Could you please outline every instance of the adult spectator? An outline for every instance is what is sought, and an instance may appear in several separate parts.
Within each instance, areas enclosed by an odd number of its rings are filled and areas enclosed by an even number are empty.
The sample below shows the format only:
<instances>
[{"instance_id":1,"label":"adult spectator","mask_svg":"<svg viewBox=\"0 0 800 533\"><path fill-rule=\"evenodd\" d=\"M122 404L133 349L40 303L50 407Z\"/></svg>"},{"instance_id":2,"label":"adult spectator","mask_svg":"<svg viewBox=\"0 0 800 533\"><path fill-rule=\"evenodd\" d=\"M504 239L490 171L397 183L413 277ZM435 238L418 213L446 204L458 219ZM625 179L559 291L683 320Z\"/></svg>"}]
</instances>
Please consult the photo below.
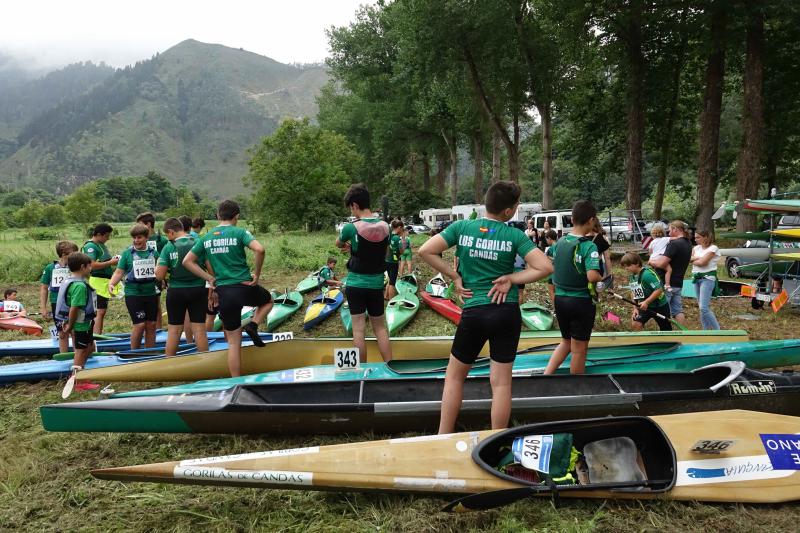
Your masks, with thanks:
<instances>
[{"instance_id":1,"label":"adult spectator","mask_svg":"<svg viewBox=\"0 0 800 533\"><path fill-rule=\"evenodd\" d=\"M543 226L543 228L539 233L539 242L538 247L544 252L547 247L546 236L551 227L548 219L545 219Z\"/></svg>"},{"instance_id":2,"label":"adult spectator","mask_svg":"<svg viewBox=\"0 0 800 533\"><path fill-rule=\"evenodd\" d=\"M718 321L710 306L712 296L718 292L717 271L717 265L720 258L719 248L713 242L713 234L706 230L699 230L695 233L698 243L693 249L691 258L693 279L696 286L696 291L700 313L700 318L702 329L707 330L720 330Z\"/></svg>"},{"instance_id":3,"label":"adult spectator","mask_svg":"<svg viewBox=\"0 0 800 533\"><path fill-rule=\"evenodd\" d=\"M527 222L527 226L525 230L525 235L533 242L535 246L538 246L539 236L538 232L535 228L533 219L529 219Z\"/></svg>"},{"instance_id":4,"label":"adult spectator","mask_svg":"<svg viewBox=\"0 0 800 533\"><path fill-rule=\"evenodd\" d=\"M682 309L682 289L684 278L692 253L692 246L687 236L688 228L687 224L680 220L675 220L669 224L669 234L670 240L663 255L649 260L649 264L655 269L663 281L668 264L672 267L669 283L665 288L667 300L670 306L671 314L680 324L685 325L685 315Z\"/></svg>"}]
</instances>

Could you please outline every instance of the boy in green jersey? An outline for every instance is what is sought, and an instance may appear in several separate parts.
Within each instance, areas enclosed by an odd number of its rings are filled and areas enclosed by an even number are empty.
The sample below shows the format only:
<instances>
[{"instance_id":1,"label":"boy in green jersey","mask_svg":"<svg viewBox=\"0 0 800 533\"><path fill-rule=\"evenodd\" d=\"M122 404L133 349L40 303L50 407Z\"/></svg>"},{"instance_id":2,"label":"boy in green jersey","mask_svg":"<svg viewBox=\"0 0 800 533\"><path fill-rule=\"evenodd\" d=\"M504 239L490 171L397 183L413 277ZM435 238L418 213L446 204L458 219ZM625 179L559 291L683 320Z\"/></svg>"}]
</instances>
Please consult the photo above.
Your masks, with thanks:
<instances>
[{"instance_id":1,"label":"boy in green jersey","mask_svg":"<svg viewBox=\"0 0 800 533\"><path fill-rule=\"evenodd\" d=\"M58 293L55 314L57 319L64 321L60 336L66 340L72 335L74 349L73 372L83 368L89 356L94 351L94 339L92 331L92 321L95 315L96 301L94 290L89 286L87 279L91 271L92 259L80 252L72 252L67 259L70 276L61 286ZM93 384L87 384L84 388L98 388ZM79 385L77 390L82 390L84 386Z\"/></svg>"},{"instance_id":2,"label":"boy in green jersey","mask_svg":"<svg viewBox=\"0 0 800 533\"><path fill-rule=\"evenodd\" d=\"M118 264L119 257L112 257L105 244L111 237L114 229L108 224L100 223L93 230L91 240L85 242L81 251L92 259L92 270L89 280L90 286L95 290L97 298L97 315L94 321L94 334L102 334L104 327L104 319L111 295L108 289L109 281L114 272L114 267Z\"/></svg>"},{"instance_id":3,"label":"boy in green jersey","mask_svg":"<svg viewBox=\"0 0 800 533\"><path fill-rule=\"evenodd\" d=\"M557 232L551 229L544 232L544 236L546 244L545 250L545 254L552 263L553 259L553 245L558 241ZM552 276L548 276L546 279L551 305L554 305L555 299L555 286L553 285Z\"/></svg>"},{"instance_id":4,"label":"boy in green jersey","mask_svg":"<svg viewBox=\"0 0 800 533\"><path fill-rule=\"evenodd\" d=\"M192 230L189 234L197 238L199 237L205 225L205 220L201 217L197 217L192 220Z\"/></svg>"},{"instance_id":5,"label":"boy in green jersey","mask_svg":"<svg viewBox=\"0 0 800 533\"><path fill-rule=\"evenodd\" d=\"M53 318L55 327L59 334L62 330L62 322L55 317L55 311L60 285L71 275L67 262L69 254L79 251L77 245L70 241L59 241L56 246L56 252L59 259L50 263L45 266L40 279L40 313L46 319ZM58 335L59 343L59 351L63 353L69 351L69 340Z\"/></svg>"},{"instance_id":6,"label":"boy in green jersey","mask_svg":"<svg viewBox=\"0 0 800 533\"><path fill-rule=\"evenodd\" d=\"M208 343L205 325L207 302L207 292L204 280L189 272L182 264L184 258L196 243L196 239L188 235L182 222L176 218L169 218L164 222L163 229L169 241L160 254L155 273L156 280L165 280L168 274L170 282L167 290L166 303L168 319L168 335L165 351L167 356L175 356L187 317L193 338L198 350L202 352L208 350Z\"/></svg>"},{"instance_id":7,"label":"boy in green jersey","mask_svg":"<svg viewBox=\"0 0 800 533\"><path fill-rule=\"evenodd\" d=\"M582 200L575 203L572 210L573 227L570 233L551 246L554 266L552 279L555 287L554 307L562 338L560 344L553 353L545 370L545 374L553 374L571 352L570 373L575 374L582 374L585 370L586 355L596 312L593 296L594 284L601 280L599 252L591 237L585 236L592 231L596 217L596 209L588 200Z\"/></svg>"},{"instance_id":8,"label":"boy in green jersey","mask_svg":"<svg viewBox=\"0 0 800 533\"><path fill-rule=\"evenodd\" d=\"M336 279L335 271L334 270L337 263L337 259L331 255L327 260L326 265L321 268L318 275L324 281L324 285L328 287L334 287L338 288L342 286L342 282Z\"/></svg>"},{"instance_id":9,"label":"boy in green jersey","mask_svg":"<svg viewBox=\"0 0 800 533\"><path fill-rule=\"evenodd\" d=\"M518 286L542 279L552 272L552 266L547 259L519 229L506 225L517 210L521 191L518 184L508 181L499 181L489 188L485 196L486 216L472 220L460 220L453 223L440 233L426 241L419 250L419 256L436 270L451 278L457 293L464 301L464 307L454 339L448 364L442 399L439 434L453 432L463 396L463 384L471 367L488 340L491 361L490 380L492 391L491 423L493 429L507 427L510 415L512 370L521 332L521 317L518 301ZM458 271L440 257L440 253L455 245ZM524 258L527 268L514 273L514 263L517 254Z\"/></svg>"},{"instance_id":10,"label":"boy in green jersey","mask_svg":"<svg viewBox=\"0 0 800 533\"><path fill-rule=\"evenodd\" d=\"M158 252L147 245L149 233L148 227L142 224L137 224L129 231L134 243L121 254L115 271L109 283L110 292L115 292L116 286L124 277L125 281L125 303L133 324L131 335L131 349L140 349L143 335L145 347L154 347L157 317L160 313L159 306L159 297L156 287L155 269L158 258Z\"/></svg>"},{"instance_id":11,"label":"boy in green jersey","mask_svg":"<svg viewBox=\"0 0 800 533\"><path fill-rule=\"evenodd\" d=\"M651 318L655 319L661 331L672 331L670 319L670 309L664 293L663 286L657 273L650 267L644 267L641 257L637 253L629 252L621 258L621 266L631 274L629 281L634 300L640 305L633 310L632 321L632 330L641 331L643 327ZM662 314L666 319L658 318L654 313Z\"/></svg>"},{"instance_id":12,"label":"boy in green jersey","mask_svg":"<svg viewBox=\"0 0 800 533\"><path fill-rule=\"evenodd\" d=\"M237 202L225 200L218 205L219 225L202 236L185 256L182 263L186 270L209 283L218 296L219 313L228 342L228 365L232 377L241 376L241 340L243 329L256 346L265 346L258 333L258 326L267 316L273 305L271 294L258 283L265 255L264 247L247 230L237 227L241 210ZM242 329L241 312L244 306L257 307L252 320ZM253 250L255 257L254 270L251 274L246 258L246 249ZM207 260L214 274L203 270L198 263L205 263Z\"/></svg>"},{"instance_id":13,"label":"boy in green jersey","mask_svg":"<svg viewBox=\"0 0 800 533\"><path fill-rule=\"evenodd\" d=\"M384 273L386 269L386 257L390 234L390 229L387 223L372 213L370 206L370 193L364 184L353 184L344 196L344 202L356 220L344 225L335 243L337 247L351 253L347 264L348 274L345 292L352 319L353 343L359 350L361 362L367 362L367 353L365 336L366 324L366 314L370 316L370 321L382 358L386 362L392 359L391 347L384 315Z\"/></svg>"},{"instance_id":14,"label":"boy in green jersey","mask_svg":"<svg viewBox=\"0 0 800 533\"><path fill-rule=\"evenodd\" d=\"M149 231L147 242L147 246L158 253L159 255L168 242L167 238L155 230L155 217L153 213L149 212L145 212L137 216L136 222L144 225L148 227ZM157 301L158 306L157 310L156 329L162 329L162 314L161 295L165 287L164 282L158 281L156 285L156 290L159 297Z\"/></svg>"},{"instance_id":15,"label":"boy in green jersey","mask_svg":"<svg viewBox=\"0 0 800 533\"><path fill-rule=\"evenodd\" d=\"M399 272L399 262L402 251L402 241L400 236L404 226L400 220L395 219L391 223L391 231L386 258L386 270L388 277L388 283L385 289L384 299L389 300L398 294L395 287Z\"/></svg>"},{"instance_id":16,"label":"boy in green jersey","mask_svg":"<svg viewBox=\"0 0 800 533\"><path fill-rule=\"evenodd\" d=\"M413 269L412 261L413 255L411 242L408 231L405 227L401 233L402 247L402 252L400 257L399 276L401 276L405 273L411 274Z\"/></svg>"}]
</instances>

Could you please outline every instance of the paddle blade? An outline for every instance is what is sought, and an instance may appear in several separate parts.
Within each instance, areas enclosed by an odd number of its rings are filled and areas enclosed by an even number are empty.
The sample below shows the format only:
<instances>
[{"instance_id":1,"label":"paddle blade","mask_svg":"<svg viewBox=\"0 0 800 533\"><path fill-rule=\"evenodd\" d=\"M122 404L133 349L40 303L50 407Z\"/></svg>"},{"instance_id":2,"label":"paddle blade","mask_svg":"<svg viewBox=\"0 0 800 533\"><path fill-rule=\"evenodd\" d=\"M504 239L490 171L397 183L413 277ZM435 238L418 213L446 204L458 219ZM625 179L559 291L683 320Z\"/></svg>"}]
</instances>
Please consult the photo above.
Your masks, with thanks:
<instances>
[{"instance_id":1,"label":"paddle blade","mask_svg":"<svg viewBox=\"0 0 800 533\"><path fill-rule=\"evenodd\" d=\"M76 379L76 375L74 372L68 379L62 391L61 395L62 399L66 399L70 396L73 391L75 384Z\"/></svg>"},{"instance_id":2,"label":"paddle blade","mask_svg":"<svg viewBox=\"0 0 800 533\"><path fill-rule=\"evenodd\" d=\"M716 220L722 218L724 215L726 211L726 204L724 201L719 208L714 213L711 218L712 220Z\"/></svg>"},{"instance_id":3,"label":"paddle blade","mask_svg":"<svg viewBox=\"0 0 800 533\"><path fill-rule=\"evenodd\" d=\"M460 512L482 510L487 510L508 505L533 494L535 492L529 487L520 487L522 488L507 489L474 494L468 495L453 501L441 509L445 512Z\"/></svg>"}]
</instances>

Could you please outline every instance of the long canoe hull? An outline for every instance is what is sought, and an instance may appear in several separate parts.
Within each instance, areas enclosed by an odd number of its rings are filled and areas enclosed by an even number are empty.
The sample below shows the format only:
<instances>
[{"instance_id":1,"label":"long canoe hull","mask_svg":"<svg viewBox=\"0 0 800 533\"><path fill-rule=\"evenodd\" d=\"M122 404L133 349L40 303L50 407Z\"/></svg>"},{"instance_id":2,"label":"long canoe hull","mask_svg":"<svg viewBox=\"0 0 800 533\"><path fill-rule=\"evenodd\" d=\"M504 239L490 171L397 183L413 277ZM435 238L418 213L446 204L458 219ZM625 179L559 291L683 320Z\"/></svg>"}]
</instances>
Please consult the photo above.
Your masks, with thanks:
<instances>
[{"instance_id":1,"label":"long canoe hull","mask_svg":"<svg viewBox=\"0 0 800 533\"><path fill-rule=\"evenodd\" d=\"M531 487L526 481L509 478L486 466L483 452L505 439L520 435L572 434L574 446L582 450L589 442L612 437L628 437L639 450L646 475L652 482L635 490L616 490L593 484L559 488L560 497L663 499L732 502L780 502L800 499L800 472L772 467L767 447L775 441L762 441L760 435L790 435L800 432L800 419L790 416L743 411L723 411L646 417L608 418L538 424L515 429L393 439L357 443L260 452L126 467L96 469L91 472L97 478L109 480L306 490L376 492L386 491L457 496L499 490ZM735 443L719 455L703 455L693 451L701 440L731 440ZM538 486L532 494L546 494L546 487Z\"/></svg>"},{"instance_id":2,"label":"long canoe hull","mask_svg":"<svg viewBox=\"0 0 800 533\"><path fill-rule=\"evenodd\" d=\"M177 359L166 361L152 361L127 365L123 368L109 368L80 371L78 378L87 380L133 382L186 382L230 377L227 362L227 351L216 351L183 356ZM352 338L300 338L268 344L263 347L248 346L241 349L242 376L316 365L332 365L334 351L339 348L352 346ZM737 343L749 340L747 332L742 330L693 330L677 332L605 332L595 333L590 340L590 347L620 346L653 342L679 342L684 344ZM393 358L399 360L440 359L449 357L453 336L436 337L396 337L391 340ZM560 343L560 333L556 331L541 332L521 332L519 351L545 346L551 346ZM370 337L366 342L369 362L382 362L376 340ZM484 356L488 356L488 345L480 353Z\"/></svg>"},{"instance_id":3,"label":"long canoe hull","mask_svg":"<svg viewBox=\"0 0 800 533\"><path fill-rule=\"evenodd\" d=\"M443 380L407 379L317 383L242 385L220 392L118 398L43 406L40 411L44 428L49 431L80 431L271 434L344 434L365 431L392 433L407 431L435 431L439 422ZM748 370L739 362L704 367L694 372L537 376L517 377L514 382L511 415L516 424L571 419L592 416L652 415L748 408L770 413L800 416L800 375ZM459 427L466 430L485 428L490 418L492 393L488 375L467 380L464 387L464 400L459 417Z\"/></svg>"},{"instance_id":4,"label":"long canoe hull","mask_svg":"<svg viewBox=\"0 0 800 533\"><path fill-rule=\"evenodd\" d=\"M25 357L48 356L48 357L60 352L59 344L57 339L37 339L35 340L8 341L0 342L0 357L17 356ZM98 351L118 351L130 348L130 334L111 334L108 339L96 341ZM161 330L156 333L156 337L155 341L157 346L162 346L166 343L167 335L166 331Z\"/></svg>"}]
</instances>

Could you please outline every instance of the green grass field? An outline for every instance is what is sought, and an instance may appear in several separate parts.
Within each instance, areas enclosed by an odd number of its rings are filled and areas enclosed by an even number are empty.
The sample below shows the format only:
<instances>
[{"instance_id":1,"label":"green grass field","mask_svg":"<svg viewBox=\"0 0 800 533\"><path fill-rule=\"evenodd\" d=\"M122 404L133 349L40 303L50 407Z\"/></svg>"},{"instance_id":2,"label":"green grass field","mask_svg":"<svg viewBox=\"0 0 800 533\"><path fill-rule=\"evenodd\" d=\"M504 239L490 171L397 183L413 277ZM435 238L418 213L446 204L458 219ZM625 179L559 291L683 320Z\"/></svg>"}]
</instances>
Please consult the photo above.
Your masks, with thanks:
<instances>
[{"instance_id":1,"label":"green grass field","mask_svg":"<svg viewBox=\"0 0 800 533\"><path fill-rule=\"evenodd\" d=\"M337 437L259 438L232 436L46 433L41 427L38 406L59 401L63 383L18 384L0 389L0 531L368 531L728 531L732 530L797 531L800 509L795 505L713 505L664 502L564 501L558 509L547 499L522 501L501 510L449 516L438 512L445 500L404 496L310 493L269 490L119 483L94 480L88 472L92 468L371 439L379 436L368 434ZM303 233L257 235L268 251L261 284L269 288L293 287L307 272L321 265L329 254L338 255L340 274L345 263L333 245L333 232L308 235ZM30 241L23 232L6 231L0 242L0 282L19 288L21 300L32 310L38 310L38 275L50 256L54 241ZM723 328L746 328L754 339L796 337L798 314L790 310L760 312L758 321L740 321L734 316L750 312L748 300L732 298L713 302ZM424 306L402 335L452 335L454 326ZM121 301L113 300L107 320L107 331L129 331L128 316ZM314 336L341 335L341 324L334 317L311 332ZM625 325L631 312L625 305L607 301L603 307L621 316ZM280 329L292 330L303 337L301 312ZM689 322L699 324L696 302L685 300ZM529 297L544 303L546 291L541 285L529 290ZM79 228L67 228L58 233L81 244ZM117 237L109 244L113 253L127 245L128 239ZM432 271L417 263L421 282L428 279ZM24 338L17 332L0 332L0 340ZM606 323L599 323L598 329L621 329ZM6 357L1 364L20 361ZM82 398L92 399L95 393L84 393ZM414 237L416 247L425 237Z\"/></svg>"}]
</instances>

